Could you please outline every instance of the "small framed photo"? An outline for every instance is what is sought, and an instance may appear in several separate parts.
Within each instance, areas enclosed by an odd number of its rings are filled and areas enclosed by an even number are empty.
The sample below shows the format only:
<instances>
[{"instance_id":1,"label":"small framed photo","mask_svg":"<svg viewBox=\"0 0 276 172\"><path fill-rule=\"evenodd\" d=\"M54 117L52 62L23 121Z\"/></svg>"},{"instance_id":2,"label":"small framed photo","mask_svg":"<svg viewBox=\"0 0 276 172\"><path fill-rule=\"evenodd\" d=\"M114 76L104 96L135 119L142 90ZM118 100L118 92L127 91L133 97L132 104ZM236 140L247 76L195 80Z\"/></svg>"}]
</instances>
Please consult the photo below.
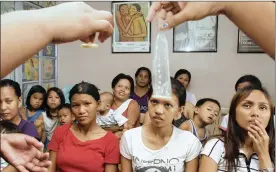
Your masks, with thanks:
<instances>
[{"instance_id":1,"label":"small framed photo","mask_svg":"<svg viewBox=\"0 0 276 172\"><path fill-rule=\"evenodd\" d=\"M239 29L238 32L238 43L237 52L240 53L264 53L264 51L256 44L243 32Z\"/></svg>"},{"instance_id":2,"label":"small framed photo","mask_svg":"<svg viewBox=\"0 0 276 172\"><path fill-rule=\"evenodd\" d=\"M45 56L56 57L56 45L51 43L49 44L45 47L42 49L42 55Z\"/></svg>"},{"instance_id":3,"label":"small framed photo","mask_svg":"<svg viewBox=\"0 0 276 172\"><path fill-rule=\"evenodd\" d=\"M52 58L42 58L42 79L45 80L52 80L57 78L55 76L56 72L56 59Z\"/></svg>"},{"instance_id":4,"label":"small framed photo","mask_svg":"<svg viewBox=\"0 0 276 172\"><path fill-rule=\"evenodd\" d=\"M112 2L112 10L114 21L114 30L112 38L112 53L151 53L151 32L150 34L151 28L151 24L145 20L148 14L150 6L150 2L140 1L128 1L124 2Z\"/></svg>"},{"instance_id":5,"label":"small framed photo","mask_svg":"<svg viewBox=\"0 0 276 172\"><path fill-rule=\"evenodd\" d=\"M33 56L35 57L31 58L25 62L22 66L22 80L23 82L30 81L38 81L39 79L39 58L37 56Z\"/></svg>"},{"instance_id":6,"label":"small framed photo","mask_svg":"<svg viewBox=\"0 0 276 172\"><path fill-rule=\"evenodd\" d=\"M217 39L218 21L218 17L216 16L208 16L210 17L205 17L205 18L198 21L189 21L182 24L178 26L173 29L173 52L180 52L178 53L187 52L217 52Z\"/></svg>"}]
</instances>

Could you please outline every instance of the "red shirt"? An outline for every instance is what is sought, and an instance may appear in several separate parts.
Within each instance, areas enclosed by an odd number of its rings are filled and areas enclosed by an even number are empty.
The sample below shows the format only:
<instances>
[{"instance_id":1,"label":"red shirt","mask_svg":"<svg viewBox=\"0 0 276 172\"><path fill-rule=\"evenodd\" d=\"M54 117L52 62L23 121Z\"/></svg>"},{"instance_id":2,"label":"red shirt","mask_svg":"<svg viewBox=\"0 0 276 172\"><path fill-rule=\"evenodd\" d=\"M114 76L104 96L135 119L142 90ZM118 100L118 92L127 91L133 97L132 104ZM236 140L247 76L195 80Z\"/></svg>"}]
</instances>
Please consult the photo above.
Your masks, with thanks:
<instances>
[{"instance_id":1,"label":"red shirt","mask_svg":"<svg viewBox=\"0 0 276 172\"><path fill-rule=\"evenodd\" d=\"M119 141L117 137L109 131L104 137L94 140L90 140L83 142L79 140L75 137L70 129L73 124L67 124L56 128L53 135L48 147L50 150L55 151L57 155L56 160L56 164L59 170L63 172L104 172L104 164L119 164L119 159L120 155L119 150Z\"/></svg>"}]
</instances>

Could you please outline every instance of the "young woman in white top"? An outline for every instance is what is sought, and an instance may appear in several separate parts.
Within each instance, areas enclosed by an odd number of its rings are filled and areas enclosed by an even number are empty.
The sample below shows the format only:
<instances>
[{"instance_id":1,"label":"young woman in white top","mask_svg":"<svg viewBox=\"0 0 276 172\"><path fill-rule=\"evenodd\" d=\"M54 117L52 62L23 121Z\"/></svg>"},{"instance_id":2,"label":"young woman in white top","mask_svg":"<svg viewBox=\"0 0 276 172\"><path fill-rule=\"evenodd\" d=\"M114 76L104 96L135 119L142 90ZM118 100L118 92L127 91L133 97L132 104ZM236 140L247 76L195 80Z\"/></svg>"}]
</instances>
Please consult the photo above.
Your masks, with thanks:
<instances>
[{"instance_id":1,"label":"young woman in white top","mask_svg":"<svg viewBox=\"0 0 276 172\"><path fill-rule=\"evenodd\" d=\"M233 98L230 106L228 130L223 137L213 139L208 141L204 147L201 159L199 172L205 172L207 168L209 172L221 171L236 172L252 172L256 171L269 172L274 172L273 165L275 158L275 135L273 119L272 115L273 111L273 107L271 98L267 92L262 87L250 86L251 87L246 87L238 91Z\"/></svg>"},{"instance_id":2,"label":"young woman in white top","mask_svg":"<svg viewBox=\"0 0 276 172\"><path fill-rule=\"evenodd\" d=\"M164 171L181 172L185 171L192 172L197 172L198 168L198 156L201 149L201 143L193 134L187 131L183 131L173 126L172 122L176 114L181 110L180 105L185 103L185 89L179 81L173 79L171 80L172 86L172 99L163 99L150 97L148 104L148 110L151 122L138 128L131 129L125 132L121 139L120 147L121 157L121 172L127 172L134 171L138 172L153 171Z\"/></svg>"}]
</instances>

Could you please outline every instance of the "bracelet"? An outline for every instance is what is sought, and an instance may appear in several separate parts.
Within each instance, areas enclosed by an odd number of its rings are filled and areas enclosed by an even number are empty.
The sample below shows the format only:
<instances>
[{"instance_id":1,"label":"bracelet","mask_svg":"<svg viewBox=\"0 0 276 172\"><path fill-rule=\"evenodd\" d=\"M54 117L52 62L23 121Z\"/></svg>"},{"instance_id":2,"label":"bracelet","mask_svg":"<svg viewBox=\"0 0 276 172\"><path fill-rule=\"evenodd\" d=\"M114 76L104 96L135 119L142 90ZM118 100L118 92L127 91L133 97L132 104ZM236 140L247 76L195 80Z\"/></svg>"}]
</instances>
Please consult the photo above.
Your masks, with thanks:
<instances>
[{"instance_id":1,"label":"bracelet","mask_svg":"<svg viewBox=\"0 0 276 172\"><path fill-rule=\"evenodd\" d=\"M259 172L274 172L274 168L262 168L264 169L260 169Z\"/></svg>"}]
</instances>

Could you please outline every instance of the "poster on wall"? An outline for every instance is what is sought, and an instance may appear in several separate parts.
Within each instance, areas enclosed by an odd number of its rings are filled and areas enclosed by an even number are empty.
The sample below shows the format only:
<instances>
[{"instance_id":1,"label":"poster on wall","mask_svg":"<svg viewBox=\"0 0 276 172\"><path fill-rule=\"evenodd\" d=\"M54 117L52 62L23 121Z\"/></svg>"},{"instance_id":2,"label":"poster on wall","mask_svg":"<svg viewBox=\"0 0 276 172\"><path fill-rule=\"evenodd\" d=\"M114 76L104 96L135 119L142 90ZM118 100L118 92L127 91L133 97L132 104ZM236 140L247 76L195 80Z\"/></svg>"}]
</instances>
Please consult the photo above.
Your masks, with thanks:
<instances>
[{"instance_id":1,"label":"poster on wall","mask_svg":"<svg viewBox=\"0 0 276 172\"><path fill-rule=\"evenodd\" d=\"M112 10L114 22L114 30L112 38L112 52L115 53L150 53L151 49L150 44L150 28L151 26L149 22L146 22L145 18L147 17L150 5L150 2L138 2L133 1L131 2L112 2Z\"/></svg>"},{"instance_id":2,"label":"poster on wall","mask_svg":"<svg viewBox=\"0 0 276 172\"><path fill-rule=\"evenodd\" d=\"M54 44L50 44L52 43L49 44L45 47L42 49L42 55L45 56L56 57L56 45Z\"/></svg>"},{"instance_id":3,"label":"poster on wall","mask_svg":"<svg viewBox=\"0 0 276 172\"><path fill-rule=\"evenodd\" d=\"M35 57L31 58L25 62L22 66L22 80L23 82L28 81L38 81L39 79L39 58L37 56L33 56Z\"/></svg>"},{"instance_id":4,"label":"poster on wall","mask_svg":"<svg viewBox=\"0 0 276 172\"><path fill-rule=\"evenodd\" d=\"M55 59L49 58L43 58L42 61L42 76L43 80L51 80L55 79Z\"/></svg>"},{"instance_id":5,"label":"poster on wall","mask_svg":"<svg viewBox=\"0 0 276 172\"><path fill-rule=\"evenodd\" d=\"M238 45L237 52L240 53L264 53L264 51L249 38L245 33L240 30L238 30Z\"/></svg>"},{"instance_id":6,"label":"poster on wall","mask_svg":"<svg viewBox=\"0 0 276 172\"><path fill-rule=\"evenodd\" d=\"M55 87L55 82L44 82L42 85L47 92L48 90L49 89L52 87Z\"/></svg>"},{"instance_id":7,"label":"poster on wall","mask_svg":"<svg viewBox=\"0 0 276 172\"><path fill-rule=\"evenodd\" d=\"M178 26L173 29L173 52L217 52L217 39L218 21L218 17L216 16L211 16L209 17L205 17L205 18L198 21L191 21L185 22L182 24Z\"/></svg>"},{"instance_id":8,"label":"poster on wall","mask_svg":"<svg viewBox=\"0 0 276 172\"><path fill-rule=\"evenodd\" d=\"M28 93L32 86L39 85L39 83L37 82L33 83L23 83L22 86L22 101L23 105L26 105L26 100Z\"/></svg>"}]
</instances>

